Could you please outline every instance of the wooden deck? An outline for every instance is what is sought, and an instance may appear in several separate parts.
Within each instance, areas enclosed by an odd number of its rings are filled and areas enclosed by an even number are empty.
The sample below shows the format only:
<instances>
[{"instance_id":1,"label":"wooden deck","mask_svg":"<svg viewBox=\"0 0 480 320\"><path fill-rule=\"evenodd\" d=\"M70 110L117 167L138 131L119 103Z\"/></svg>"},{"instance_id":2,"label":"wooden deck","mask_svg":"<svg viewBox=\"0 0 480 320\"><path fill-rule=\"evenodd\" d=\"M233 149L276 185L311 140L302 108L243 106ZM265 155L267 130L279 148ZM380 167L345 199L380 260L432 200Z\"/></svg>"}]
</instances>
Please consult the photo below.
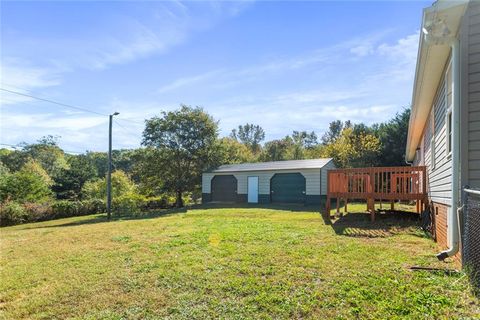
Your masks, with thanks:
<instances>
[{"instance_id":1,"label":"wooden deck","mask_svg":"<svg viewBox=\"0 0 480 320\"><path fill-rule=\"evenodd\" d=\"M426 183L426 168L423 166L411 167L378 167L328 170L327 186L327 201L326 208L328 217L330 215L331 203L331 199L336 199L337 209L339 213L339 204L342 199L345 204L345 211L347 211L347 204L349 200L366 200L367 204L367 210L370 211L372 222L375 218L375 201L389 201L391 204L391 209L394 210L394 201L399 200L407 200L416 201L418 213L423 210L427 200Z\"/></svg>"}]
</instances>

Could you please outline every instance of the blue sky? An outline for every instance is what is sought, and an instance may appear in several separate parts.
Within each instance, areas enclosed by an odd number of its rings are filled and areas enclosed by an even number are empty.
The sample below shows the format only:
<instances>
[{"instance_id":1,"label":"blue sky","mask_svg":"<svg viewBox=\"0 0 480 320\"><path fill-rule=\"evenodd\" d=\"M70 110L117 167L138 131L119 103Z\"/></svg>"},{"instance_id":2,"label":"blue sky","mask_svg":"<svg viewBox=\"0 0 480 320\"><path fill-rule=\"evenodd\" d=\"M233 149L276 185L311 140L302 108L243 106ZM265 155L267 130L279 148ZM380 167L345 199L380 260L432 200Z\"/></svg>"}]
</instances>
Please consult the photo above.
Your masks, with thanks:
<instances>
[{"instance_id":1,"label":"blue sky","mask_svg":"<svg viewBox=\"0 0 480 320\"><path fill-rule=\"evenodd\" d=\"M321 134L332 120L339 119L370 123L385 121L410 104L422 9L430 2L190 2L1 2L1 87L90 109L103 114L121 112L114 126L114 148L139 147L144 119L178 107L180 103L200 106L219 120L221 135L228 135L231 129L247 122L258 124L265 128L267 140L284 137L293 130L314 130ZM68 151L107 150L108 117L78 111L6 93L1 91L1 143L16 144L23 141L32 142L47 134L60 135L60 145Z\"/></svg>"}]
</instances>

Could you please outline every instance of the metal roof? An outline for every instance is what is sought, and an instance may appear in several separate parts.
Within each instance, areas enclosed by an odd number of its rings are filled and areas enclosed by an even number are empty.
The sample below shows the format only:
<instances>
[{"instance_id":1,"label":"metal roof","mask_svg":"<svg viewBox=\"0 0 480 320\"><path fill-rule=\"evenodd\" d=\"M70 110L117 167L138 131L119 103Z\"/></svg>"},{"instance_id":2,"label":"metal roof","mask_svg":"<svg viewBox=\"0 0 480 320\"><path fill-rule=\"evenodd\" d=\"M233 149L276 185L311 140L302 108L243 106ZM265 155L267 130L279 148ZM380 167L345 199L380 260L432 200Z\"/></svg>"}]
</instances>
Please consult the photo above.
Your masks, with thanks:
<instances>
[{"instance_id":1,"label":"metal roof","mask_svg":"<svg viewBox=\"0 0 480 320\"><path fill-rule=\"evenodd\" d=\"M251 171L267 171L284 170L307 169L319 169L323 167L333 159L331 158L324 158L320 159L298 160L279 161L267 162L251 163L233 164L223 165L218 168L214 170L208 171L213 173L228 172Z\"/></svg>"}]
</instances>

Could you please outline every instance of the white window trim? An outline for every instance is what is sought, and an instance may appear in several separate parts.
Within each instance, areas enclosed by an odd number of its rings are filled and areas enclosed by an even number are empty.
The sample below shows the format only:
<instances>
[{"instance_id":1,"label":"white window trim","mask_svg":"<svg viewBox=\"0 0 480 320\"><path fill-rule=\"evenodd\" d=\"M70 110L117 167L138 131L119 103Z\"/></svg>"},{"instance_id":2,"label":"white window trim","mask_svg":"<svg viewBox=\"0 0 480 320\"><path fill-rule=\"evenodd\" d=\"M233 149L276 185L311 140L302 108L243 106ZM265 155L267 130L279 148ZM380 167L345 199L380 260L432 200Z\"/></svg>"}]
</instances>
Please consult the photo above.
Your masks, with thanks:
<instances>
[{"instance_id":1,"label":"white window trim","mask_svg":"<svg viewBox=\"0 0 480 320\"><path fill-rule=\"evenodd\" d=\"M452 155L451 136L451 129L449 129L449 115L451 118L452 113L452 109L451 107L447 109L447 110L445 118L445 122L446 142L446 150L447 158L450 159ZM454 124L450 124L451 127Z\"/></svg>"},{"instance_id":2,"label":"white window trim","mask_svg":"<svg viewBox=\"0 0 480 320\"><path fill-rule=\"evenodd\" d=\"M435 116L435 111L436 107L437 106L433 105L432 110L430 117L431 117L430 122L431 130L430 149L430 160L431 170L435 169L436 156L435 151L435 135L436 137L435 130L435 120L434 122Z\"/></svg>"}]
</instances>

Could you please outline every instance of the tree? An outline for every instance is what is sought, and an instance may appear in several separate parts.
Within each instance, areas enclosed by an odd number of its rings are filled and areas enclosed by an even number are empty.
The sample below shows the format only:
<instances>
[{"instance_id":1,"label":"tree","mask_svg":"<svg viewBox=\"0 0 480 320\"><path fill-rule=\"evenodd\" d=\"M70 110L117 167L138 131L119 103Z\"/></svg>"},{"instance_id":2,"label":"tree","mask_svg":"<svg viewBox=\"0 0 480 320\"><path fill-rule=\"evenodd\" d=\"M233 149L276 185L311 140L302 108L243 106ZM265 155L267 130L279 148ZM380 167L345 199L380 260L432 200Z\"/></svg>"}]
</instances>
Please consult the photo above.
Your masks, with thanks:
<instances>
[{"instance_id":1,"label":"tree","mask_svg":"<svg viewBox=\"0 0 480 320\"><path fill-rule=\"evenodd\" d=\"M245 145L232 138L225 137L219 140L220 151L222 155L221 164L231 164L238 163L253 162L256 160L254 155L252 151Z\"/></svg>"},{"instance_id":2,"label":"tree","mask_svg":"<svg viewBox=\"0 0 480 320\"><path fill-rule=\"evenodd\" d=\"M155 117L146 121L142 145L156 149L156 165L158 169L156 173L163 183L163 189L176 193L176 207L183 207L182 195L185 191L194 190L200 183L202 172L217 164L219 150L217 141L218 133L218 124L213 118L198 107L193 108L182 104L179 110L168 112L163 112L161 117Z\"/></svg>"},{"instance_id":3,"label":"tree","mask_svg":"<svg viewBox=\"0 0 480 320\"><path fill-rule=\"evenodd\" d=\"M293 131L291 138L287 136L285 139L287 140L290 139L292 140L292 144L290 152L290 158L295 160L300 159L304 159L306 155L306 150L310 150L314 148L318 144L317 139L315 132L308 133L305 131Z\"/></svg>"},{"instance_id":4,"label":"tree","mask_svg":"<svg viewBox=\"0 0 480 320\"><path fill-rule=\"evenodd\" d=\"M381 148L381 144L379 140L375 135L367 133L355 133L353 127L348 127L350 128L343 129L339 137L333 142L323 147L323 157L332 157L337 167L347 168L358 167L369 167L377 165Z\"/></svg>"},{"instance_id":5,"label":"tree","mask_svg":"<svg viewBox=\"0 0 480 320\"><path fill-rule=\"evenodd\" d=\"M323 135L322 139L322 143L325 145L335 142L336 140L340 135L344 127L343 121L339 120L335 120L335 121L330 122L328 131Z\"/></svg>"},{"instance_id":6,"label":"tree","mask_svg":"<svg viewBox=\"0 0 480 320\"><path fill-rule=\"evenodd\" d=\"M12 172L19 171L31 158L29 155L24 152L20 150L16 150L12 151L10 150L2 149L2 153L0 155L0 160L3 164L6 167Z\"/></svg>"},{"instance_id":7,"label":"tree","mask_svg":"<svg viewBox=\"0 0 480 320\"><path fill-rule=\"evenodd\" d=\"M108 164L108 154L105 152L99 152L87 151L86 156L91 160L94 165L96 169L96 174L97 178L103 178L106 176Z\"/></svg>"},{"instance_id":8,"label":"tree","mask_svg":"<svg viewBox=\"0 0 480 320\"><path fill-rule=\"evenodd\" d=\"M405 160L405 149L407 138L410 113L410 109L405 109L402 113L397 113L393 119L386 123L383 123L377 126L377 135L380 140L381 144L380 161L383 166L401 166L406 165Z\"/></svg>"},{"instance_id":9,"label":"tree","mask_svg":"<svg viewBox=\"0 0 480 320\"><path fill-rule=\"evenodd\" d=\"M46 170L50 177L55 177L61 169L68 168L68 165L63 150L58 146L57 141L58 137L55 137L50 135L40 138L37 143L31 144L27 144L24 146L22 151L31 158L39 162L44 169Z\"/></svg>"},{"instance_id":10,"label":"tree","mask_svg":"<svg viewBox=\"0 0 480 320\"><path fill-rule=\"evenodd\" d=\"M76 155L68 158L68 168L62 168L54 179L55 181L53 188L59 199L79 199L81 196L81 190L86 182L95 178L97 173L96 168L92 159L85 155Z\"/></svg>"},{"instance_id":11,"label":"tree","mask_svg":"<svg viewBox=\"0 0 480 320\"><path fill-rule=\"evenodd\" d=\"M126 173L120 170L112 172L112 197L116 198L126 194L136 193L136 187L134 183ZM106 177L104 178L95 180L87 181L82 188L82 196L88 199L100 199L102 200L106 198Z\"/></svg>"},{"instance_id":12,"label":"tree","mask_svg":"<svg viewBox=\"0 0 480 320\"><path fill-rule=\"evenodd\" d=\"M262 161L274 161L287 160L289 155L289 150L293 145L292 139L282 139L280 140L276 140L270 141L266 143L262 152L261 157Z\"/></svg>"},{"instance_id":13,"label":"tree","mask_svg":"<svg viewBox=\"0 0 480 320\"><path fill-rule=\"evenodd\" d=\"M235 129L232 130L230 137L236 140L241 142L250 148L253 153L258 153L260 150L260 144L265 138L265 133L263 129L259 125L255 125L247 123L247 124L238 126L238 131Z\"/></svg>"},{"instance_id":14,"label":"tree","mask_svg":"<svg viewBox=\"0 0 480 320\"><path fill-rule=\"evenodd\" d=\"M50 188L52 181L48 174L39 163L33 160L30 160L18 171L11 174L7 174L2 180L0 184L0 200L4 201L8 199L13 201L24 202L41 202L50 200L52 195Z\"/></svg>"}]
</instances>

